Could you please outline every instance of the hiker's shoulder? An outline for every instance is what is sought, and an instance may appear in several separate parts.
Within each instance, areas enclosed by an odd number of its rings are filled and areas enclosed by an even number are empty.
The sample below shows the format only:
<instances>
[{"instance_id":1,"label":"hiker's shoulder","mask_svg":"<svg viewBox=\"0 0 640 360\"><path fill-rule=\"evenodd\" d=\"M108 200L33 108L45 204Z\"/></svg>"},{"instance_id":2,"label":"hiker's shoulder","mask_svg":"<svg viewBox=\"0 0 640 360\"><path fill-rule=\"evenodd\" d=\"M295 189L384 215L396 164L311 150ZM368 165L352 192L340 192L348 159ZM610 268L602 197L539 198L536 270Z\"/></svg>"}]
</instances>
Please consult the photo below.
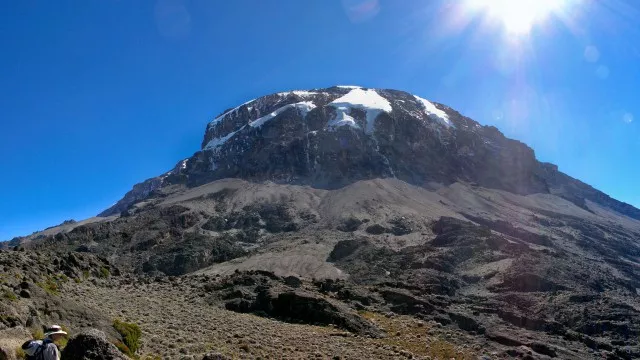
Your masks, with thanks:
<instances>
[{"instance_id":1,"label":"hiker's shoulder","mask_svg":"<svg viewBox=\"0 0 640 360\"><path fill-rule=\"evenodd\" d=\"M58 349L57 345L54 342L50 341L44 341L43 344L42 344L45 350L49 350Z\"/></svg>"}]
</instances>

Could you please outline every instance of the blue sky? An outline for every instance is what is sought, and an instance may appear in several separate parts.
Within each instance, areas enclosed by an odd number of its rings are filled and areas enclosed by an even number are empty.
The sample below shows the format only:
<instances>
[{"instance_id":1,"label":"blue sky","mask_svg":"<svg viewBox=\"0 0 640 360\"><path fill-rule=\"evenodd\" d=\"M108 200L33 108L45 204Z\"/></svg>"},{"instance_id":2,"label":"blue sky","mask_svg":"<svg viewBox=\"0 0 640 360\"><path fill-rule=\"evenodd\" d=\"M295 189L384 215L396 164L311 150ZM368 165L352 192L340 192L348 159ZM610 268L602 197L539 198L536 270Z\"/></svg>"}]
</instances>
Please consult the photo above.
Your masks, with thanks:
<instances>
[{"instance_id":1,"label":"blue sky","mask_svg":"<svg viewBox=\"0 0 640 360\"><path fill-rule=\"evenodd\" d=\"M344 84L405 90L452 107L484 124L495 125L505 133L532 146L540 160L557 163L561 170L621 200L640 206L640 169L637 158L640 153L640 6L631 0L566 0L567 6L535 23L527 34L512 34L488 11L468 7L465 1L329 0L235 1L184 0L138 1L29 1L4 1L0 6L0 169L0 240L22 235L71 219L89 218L118 200L133 184L166 171L199 149L207 122L223 110L253 98L273 92Z\"/></svg>"}]
</instances>

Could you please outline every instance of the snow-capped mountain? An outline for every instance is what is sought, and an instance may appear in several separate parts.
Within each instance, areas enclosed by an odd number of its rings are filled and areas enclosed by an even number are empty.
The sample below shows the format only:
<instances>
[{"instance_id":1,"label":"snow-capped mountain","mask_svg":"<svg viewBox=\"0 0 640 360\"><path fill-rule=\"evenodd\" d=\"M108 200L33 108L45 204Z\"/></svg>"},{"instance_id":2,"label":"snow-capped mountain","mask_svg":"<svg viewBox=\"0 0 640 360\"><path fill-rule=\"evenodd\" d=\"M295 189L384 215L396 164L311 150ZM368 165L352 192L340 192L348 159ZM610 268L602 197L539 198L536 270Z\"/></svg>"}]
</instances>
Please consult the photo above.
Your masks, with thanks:
<instances>
[{"instance_id":1,"label":"snow-capped mountain","mask_svg":"<svg viewBox=\"0 0 640 360\"><path fill-rule=\"evenodd\" d=\"M261 97L221 113L208 124L200 150L165 173L136 185L118 203L95 218L66 223L0 244L7 273L38 267L49 281L58 270L70 277L87 278L84 270L94 268L92 281L66 282L57 296L24 282L37 274L16 277L5 289L20 295L20 301L8 300L12 312L29 322L31 309L24 301L50 303L59 296L109 297L118 315L138 296L120 297L137 289L145 294L143 317L147 318L147 292L161 288L157 299L175 298L176 291L185 296L179 306L202 300L201 314L219 310L229 319L234 312L251 313L284 322L327 324L365 336L377 336L386 331L358 314L360 309L381 314L394 313L429 324L425 337L445 338L464 346L504 357L582 359L600 358L623 359L640 358L638 295L640 291L640 211L558 171L555 165L537 161L533 150L519 141L508 139L494 127L483 126L448 107L402 91L351 86L339 86L323 89L289 91ZM409 319L412 345L418 327ZM103 270L124 274L110 278ZM84 311L76 324L86 324Z\"/></svg>"},{"instance_id":2,"label":"snow-capped mountain","mask_svg":"<svg viewBox=\"0 0 640 360\"><path fill-rule=\"evenodd\" d=\"M373 89L356 86L336 86L331 88L282 92L254 99L222 113L207 125L200 151L181 161L169 172L136 185L122 200L99 215L106 216L120 213L134 203L151 195L157 189L170 184L198 185L223 178L241 178L254 181L268 180L280 183L306 184L323 188L337 188L358 180L385 177L394 177L419 186L446 185L458 181L474 183L484 187L505 190L517 194L550 193L564 198L584 208L591 201L639 220L640 211L558 171L555 165L537 161L533 150L519 141L508 139L493 126L484 126L446 106L406 92L387 89Z\"/></svg>"}]
</instances>

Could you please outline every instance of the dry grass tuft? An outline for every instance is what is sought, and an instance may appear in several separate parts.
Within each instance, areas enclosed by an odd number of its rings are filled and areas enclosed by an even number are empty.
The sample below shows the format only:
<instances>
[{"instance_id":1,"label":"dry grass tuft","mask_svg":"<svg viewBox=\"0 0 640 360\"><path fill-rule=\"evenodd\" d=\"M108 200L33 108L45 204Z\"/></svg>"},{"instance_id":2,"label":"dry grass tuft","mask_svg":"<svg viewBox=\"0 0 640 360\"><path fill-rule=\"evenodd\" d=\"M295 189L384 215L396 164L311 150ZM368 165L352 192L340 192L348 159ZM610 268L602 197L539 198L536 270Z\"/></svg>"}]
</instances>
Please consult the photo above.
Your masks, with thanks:
<instances>
[{"instance_id":1,"label":"dry grass tuft","mask_svg":"<svg viewBox=\"0 0 640 360\"><path fill-rule=\"evenodd\" d=\"M381 328L387 333L387 337L376 340L382 343L411 353L415 355L426 356L436 359L444 359L469 360L477 358L474 355L467 351L456 348L454 344L439 338L435 338L428 333L429 327L422 322L417 321L413 318L406 316L400 316L388 317L379 313L364 311L358 313Z\"/></svg>"}]
</instances>

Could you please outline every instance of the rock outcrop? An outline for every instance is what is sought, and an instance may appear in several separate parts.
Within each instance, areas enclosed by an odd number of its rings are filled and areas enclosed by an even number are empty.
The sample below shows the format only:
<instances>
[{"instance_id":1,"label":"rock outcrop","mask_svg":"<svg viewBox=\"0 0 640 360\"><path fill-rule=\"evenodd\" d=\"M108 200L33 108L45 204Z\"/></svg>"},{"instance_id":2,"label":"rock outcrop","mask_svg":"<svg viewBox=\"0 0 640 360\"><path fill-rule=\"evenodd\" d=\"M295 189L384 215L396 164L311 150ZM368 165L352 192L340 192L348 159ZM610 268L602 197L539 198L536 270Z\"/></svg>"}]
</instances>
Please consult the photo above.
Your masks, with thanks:
<instances>
[{"instance_id":1,"label":"rock outcrop","mask_svg":"<svg viewBox=\"0 0 640 360\"><path fill-rule=\"evenodd\" d=\"M125 356L111 343L107 339L105 333L95 329L87 329L82 331L69 340L61 356L61 360L130 360Z\"/></svg>"}]
</instances>

